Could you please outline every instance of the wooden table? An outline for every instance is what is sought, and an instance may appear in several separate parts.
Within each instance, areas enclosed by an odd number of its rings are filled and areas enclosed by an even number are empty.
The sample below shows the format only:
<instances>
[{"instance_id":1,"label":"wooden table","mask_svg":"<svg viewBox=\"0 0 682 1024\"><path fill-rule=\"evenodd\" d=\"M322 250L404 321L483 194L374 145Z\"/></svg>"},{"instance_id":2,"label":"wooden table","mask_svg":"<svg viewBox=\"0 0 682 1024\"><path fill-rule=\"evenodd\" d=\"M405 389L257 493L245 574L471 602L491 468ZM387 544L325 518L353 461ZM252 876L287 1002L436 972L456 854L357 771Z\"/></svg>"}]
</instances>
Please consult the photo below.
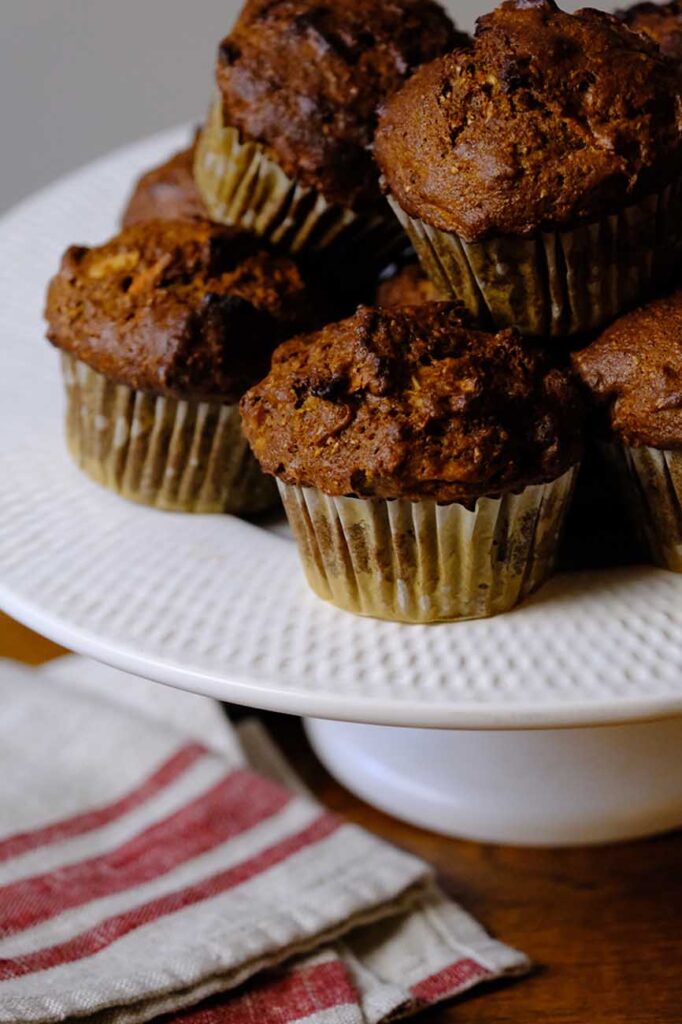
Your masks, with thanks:
<instances>
[{"instance_id":1,"label":"wooden table","mask_svg":"<svg viewBox=\"0 0 682 1024\"><path fill-rule=\"evenodd\" d=\"M344 816L427 859L437 867L445 888L500 938L526 951L538 965L532 977L497 986L421 1016L425 1024L481 1022L493 1024L682 1024L682 834L602 849L537 851L487 846L441 838L398 822L368 807L333 781L315 759L296 719L266 714L268 724L322 802ZM0 615L0 655L36 664L61 654L60 649Z\"/></svg>"}]
</instances>

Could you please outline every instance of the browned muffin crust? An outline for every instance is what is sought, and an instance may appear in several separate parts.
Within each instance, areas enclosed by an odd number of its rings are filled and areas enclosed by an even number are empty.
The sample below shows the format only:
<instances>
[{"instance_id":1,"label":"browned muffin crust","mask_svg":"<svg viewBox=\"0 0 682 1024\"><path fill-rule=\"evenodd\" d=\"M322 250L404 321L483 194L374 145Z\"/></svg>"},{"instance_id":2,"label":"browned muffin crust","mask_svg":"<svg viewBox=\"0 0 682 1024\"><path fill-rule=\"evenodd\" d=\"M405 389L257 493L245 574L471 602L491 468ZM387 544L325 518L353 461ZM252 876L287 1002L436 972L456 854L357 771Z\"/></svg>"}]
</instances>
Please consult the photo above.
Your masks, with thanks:
<instances>
[{"instance_id":1,"label":"browned muffin crust","mask_svg":"<svg viewBox=\"0 0 682 1024\"><path fill-rule=\"evenodd\" d=\"M661 449L682 448L682 290L630 312L615 322L593 343L573 356L574 367L588 388L605 426L611 435L631 446L649 446Z\"/></svg>"},{"instance_id":2,"label":"browned muffin crust","mask_svg":"<svg viewBox=\"0 0 682 1024\"><path fill-rule=\"evenodd\" d=\"M297 268L291 260L263 252L249 235L205 222L155 220L132 226L104 245L95 248L69 247L47 293L48 339L57 347L69 352L106 377L139 390L186 399L207 399L233 403L268 370L271 354L276 345L310 323L308 297Z\"/></svg>"},{"instance_id":3,"label":"browned muffin crust","mask_svg":"<svg viewBox=\"0 0 682 1024\"><path fill-rule=\"evenodd\" d=\"M126 227L142 221L154 219L166 219L195 220L208 219L208 213L194 182L193 174L194 146L177 153L164 163L148 171L136 183L122 217L122 225Z\"/></svg>"},{"instance_id":4,"label":"browned muffin crust","mask_svg":"<svg viewBox=\"0 0 682 1024\"><path fill-rule=\"evenodd\" d=\"M378 197L377 173L369 151L375 129L377 108L421 64L468 40L456 31L446 13L432 0L247 0L238 21L219 49L216 79L223 99L225 122L239 129L245 138L264 144L287 174L321 193L329 200L354 209Z\"/></svg>"},{"instance_id":5,"label":"browned muffin crust","mask_svg":"<svg viewBox=\"0 0 682 1024\"><path fill-rule=\"evenodd\" d=\"M398 270L390 277L380 282L375 292L375 304L380 307L390 307L419 305L426 302L437 301L445 298L422 270L420 264L415 262L407 264Z\"/></svg>"},{"instance_id":6,"label":"browned muffin crust","mask_svg":"<svg viewBox=\"0 0 682 1024\"><path fill-rule=\"evenodd\" d=\"M562 12L552 0L510 0L479 20L472 50L445 56L420 69L386 105L375 139L375 154L390 190L407 213L445 231L453 231L472 242L493 234L526 235L540 228L551 228L601 216L655 190L678 173L682 154L682 104L678 69L651 41L631 31L614 16L587 8L572 15Z\"/></svg>"},{"instance_id":7,"label":"browned muffin crust","mask_svg":"<svg viewBox=\"0 0 682 1024\"><path fill-rule=\"evenodd\" d=\"M676 60L682 60L682 3L678 0L672 0L672 2L663 4L645 2L617 12L617 16L633 30L647 36L658 44L663 53Z\"/></svg>"},{"instance_id":8,"label":"browned muffin crust","mask_svg":"<svg viewBox=\"0 0 682 1024\"><path fill-rule=\"evenodd\" d=\"M263 469L288 483L319 488L327 494L383 498L433 498L440 502L467 502L556 478L579 459L579 407L575 389L565 372L548 368L543 355L525 343L513 329L490 335L467 326L456 303L436 303L391 310L360 307L354 316L312 335L295 338L277 349L269 375L245 395L241 405L245 433Z\"/></svg>"}]
</instances>

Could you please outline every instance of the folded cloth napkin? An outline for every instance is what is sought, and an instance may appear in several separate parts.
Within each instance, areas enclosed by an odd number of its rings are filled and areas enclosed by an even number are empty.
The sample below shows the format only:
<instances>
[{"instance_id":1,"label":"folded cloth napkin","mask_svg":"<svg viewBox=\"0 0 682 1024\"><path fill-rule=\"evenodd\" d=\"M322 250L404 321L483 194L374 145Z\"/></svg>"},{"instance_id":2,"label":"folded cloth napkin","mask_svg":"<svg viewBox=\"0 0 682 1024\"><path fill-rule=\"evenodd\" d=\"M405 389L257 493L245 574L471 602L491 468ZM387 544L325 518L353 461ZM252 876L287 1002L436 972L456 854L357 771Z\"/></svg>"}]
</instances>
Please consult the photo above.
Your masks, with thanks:
<instances>
[{"instance_id":1,"label":"folded cloth napkin","mask_svg":"<svg viewBox=\"0 0 682 1024\"><path fill-rule=\"evenodd\" d=\"M41 671L0 662L0 765L0 1021L13 1023L85 1019L92 1024L133 1024L159 1017L187 1024L368 1024L401 1017L485 981L528 969L525 956L491 939L471 917L440 894L425 863L325 811L307 794L259 723L251 721L234 730L215 701L159 686L77 658L66 658Z\"/></svg>"}]
</instances>

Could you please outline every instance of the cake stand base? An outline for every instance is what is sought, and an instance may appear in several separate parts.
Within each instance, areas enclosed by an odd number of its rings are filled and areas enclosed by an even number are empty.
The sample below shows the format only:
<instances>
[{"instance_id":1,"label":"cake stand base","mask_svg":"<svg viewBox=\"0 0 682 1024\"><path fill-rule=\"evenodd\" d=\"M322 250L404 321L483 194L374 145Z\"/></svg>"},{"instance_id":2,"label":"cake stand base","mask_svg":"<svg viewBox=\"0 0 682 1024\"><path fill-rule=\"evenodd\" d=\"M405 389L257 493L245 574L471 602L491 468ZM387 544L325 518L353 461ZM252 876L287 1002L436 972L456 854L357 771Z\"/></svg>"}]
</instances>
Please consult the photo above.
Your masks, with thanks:
<instances>
[{"instance_id":1,"label":"cake stand base","mask_svg":"<svg viewBox=\"0 0 682 1024\"><path fill-rule=\"evenodd\" d=\"M402 820L447 835L485 842L530 846L556 846L598 844L637 838L682 826L682 718L608 727L526 731L460 731L399 728L307 719L306 731L318 757L339 782L364 800Z\"/></svg>"}]
</instances>

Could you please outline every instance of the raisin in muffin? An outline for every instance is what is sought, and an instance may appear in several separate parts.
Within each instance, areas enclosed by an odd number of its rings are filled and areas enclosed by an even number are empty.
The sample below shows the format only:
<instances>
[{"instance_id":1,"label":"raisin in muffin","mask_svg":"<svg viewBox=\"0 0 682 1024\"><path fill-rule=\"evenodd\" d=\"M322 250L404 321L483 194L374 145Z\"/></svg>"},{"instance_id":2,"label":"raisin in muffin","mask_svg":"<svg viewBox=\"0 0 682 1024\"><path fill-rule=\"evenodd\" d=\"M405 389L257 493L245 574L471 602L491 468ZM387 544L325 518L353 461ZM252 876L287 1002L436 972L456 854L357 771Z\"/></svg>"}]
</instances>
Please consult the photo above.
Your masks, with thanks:
<instances>
[{"instance_id":1,"label":"raisin in muffin","mask_svg":"<svg viewBox=\"0 0 682 1024\"><path fill-rule=\"evenodd\" d=\"M486 616L509 609L548 577L552 568L559 533L580 454L580 403L568 374L549 367L544 356L510 329L494 334L474 329L456 304L434 302L394 309L361 307L353 317L308 336L294 338L277 349L269 375L245 395L241 406L245 432L263 469L277 478L310 584L319 595L348 610L379 617L414 622Z\"/></svg>"}]
</instances>

